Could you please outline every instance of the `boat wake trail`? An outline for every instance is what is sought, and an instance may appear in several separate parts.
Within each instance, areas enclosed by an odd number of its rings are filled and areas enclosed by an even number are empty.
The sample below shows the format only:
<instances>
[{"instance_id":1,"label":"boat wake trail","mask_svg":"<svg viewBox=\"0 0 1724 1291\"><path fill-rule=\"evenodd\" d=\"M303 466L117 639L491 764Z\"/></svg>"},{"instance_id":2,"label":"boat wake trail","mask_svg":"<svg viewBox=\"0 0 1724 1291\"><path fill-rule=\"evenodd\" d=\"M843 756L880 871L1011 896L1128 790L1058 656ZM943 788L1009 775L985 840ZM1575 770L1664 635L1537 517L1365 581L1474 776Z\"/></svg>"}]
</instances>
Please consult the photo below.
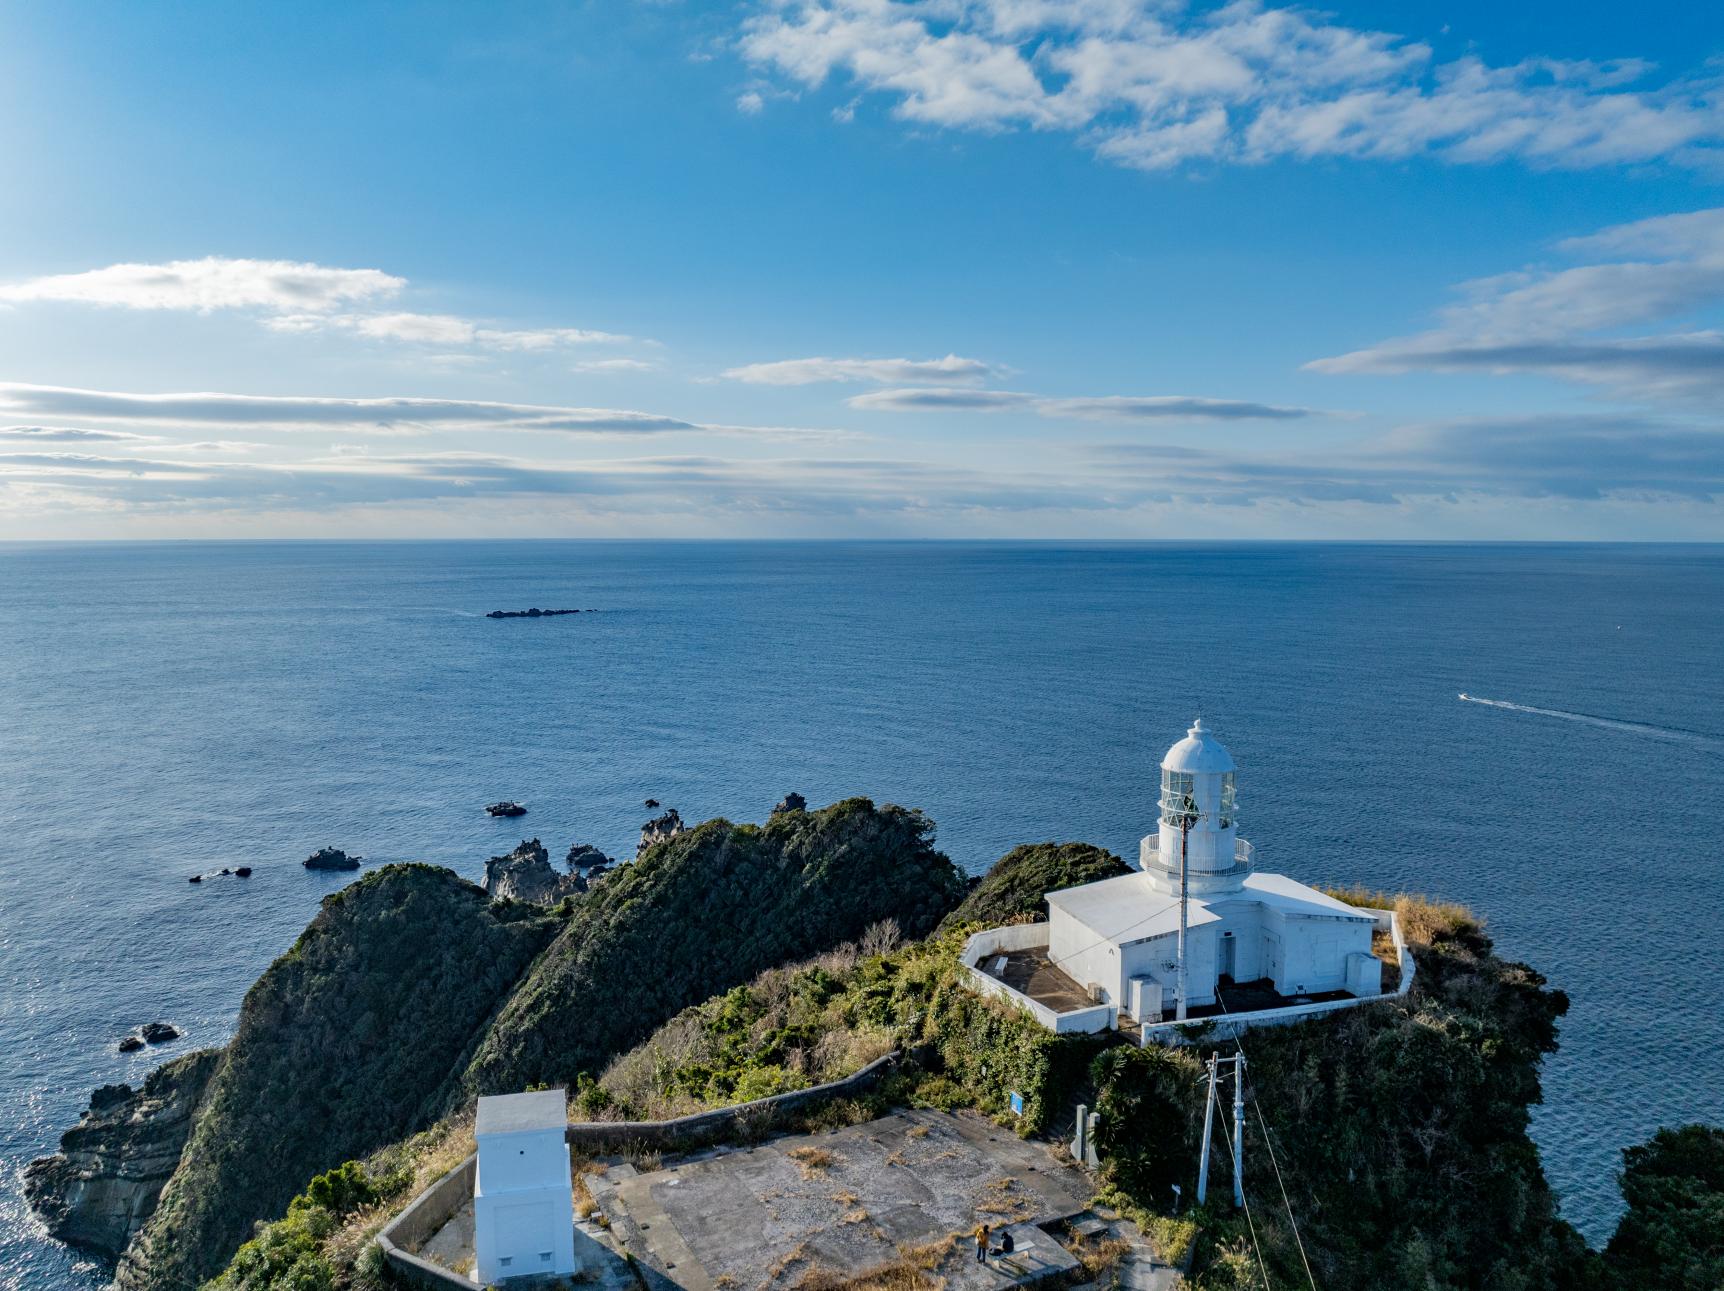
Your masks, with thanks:
<instances>
[{"instance_id":1,"label":"boat wake trail","mask_svg":"<svg viewBox=\"0 0 1724 1291\"><path fill-rule=\"evenodd\" d=\"M1724 754L1724 738L1700 732L1629 721L1570 711L1553 709L1473 696L1463 692L1457 697L1462 701L1520 713L1556 718L1607 729L1685 743Z\"/></svg>"}]
</instances>

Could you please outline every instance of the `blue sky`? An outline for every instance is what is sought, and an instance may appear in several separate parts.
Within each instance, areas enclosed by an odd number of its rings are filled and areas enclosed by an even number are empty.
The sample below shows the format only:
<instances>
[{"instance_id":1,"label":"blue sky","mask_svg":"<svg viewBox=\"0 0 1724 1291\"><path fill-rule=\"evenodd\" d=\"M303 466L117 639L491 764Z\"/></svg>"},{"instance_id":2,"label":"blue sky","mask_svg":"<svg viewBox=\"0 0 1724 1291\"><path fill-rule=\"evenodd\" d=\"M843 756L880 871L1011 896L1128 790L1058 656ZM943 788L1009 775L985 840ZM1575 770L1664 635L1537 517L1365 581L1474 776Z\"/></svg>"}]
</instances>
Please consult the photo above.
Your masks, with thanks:
<instances>
[{"instance_id":1,"label":"blue sky","mask_svg":"<svg viewBox=\"0 0 1724 1291\"><path fill-rule=\"evenodd\" d=\"M559 535L1510 538L1724 538L1724 12L1697 4L1207 6L1123 0L808 0L731 4L614 1L586 4L0 4L0 537Z\"/></svg>"}]
</instances>

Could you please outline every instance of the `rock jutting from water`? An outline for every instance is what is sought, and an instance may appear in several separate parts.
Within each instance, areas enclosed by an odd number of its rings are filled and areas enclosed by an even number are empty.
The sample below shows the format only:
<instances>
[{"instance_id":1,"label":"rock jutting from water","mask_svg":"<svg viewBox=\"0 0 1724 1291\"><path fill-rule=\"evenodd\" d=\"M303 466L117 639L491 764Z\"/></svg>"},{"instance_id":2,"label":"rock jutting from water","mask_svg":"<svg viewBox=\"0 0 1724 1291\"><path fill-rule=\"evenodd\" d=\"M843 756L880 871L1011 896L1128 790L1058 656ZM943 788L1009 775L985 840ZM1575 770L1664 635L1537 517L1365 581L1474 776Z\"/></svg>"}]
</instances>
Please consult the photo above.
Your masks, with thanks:
<instances>
[{"instance_id":1,"label":"rock jutting from water","mask_svg":"<svg viewBox=\"0 0 1724 1291\"><path fill-rule=\"evenodd\" d=\"M536 607L520 611L493 610L485 616L490 619L532 618L553 617L579 614L584 611L577 609L541 609Z\"/></svg>"},{"instance_id":2,"label":"rock jutting from water","mask_svg":"<svg viewBox=\"0 0 1724 1291\"><path fill-rule=\"evenodd\" d=\"M140 1035L145 1042L152 1045L164 1043L180 1038L182 1032L170 1023L154 1021L144 1025L140 1030Z\"/></svg>"},{"instance_id":3,"label":"rock jutting from water","mask_svg":"<svg viewBox=\"0 0 1724 1291\"><path fill-rule=\"evenodd\" d=\"M526 807L518 802L510 801L501 801L488 805L485 809L488 815L501 818L516 817L526 814Z\"/></svg>"},{"instance_id":4,"label":"rock jutting from water","mask_svg":"<svg viewBox=\"0 0 1724 1291\"><path fill-rule=\"evenodd\" d=\"M789 792L776 804L772 810L773 815L794 811L805 811L807 805L805 797L797 792Z\"/></svg>"},{"instance_id":5,"label":"rock jutting from water","mask_svg":"<svg viewBox=\"0 0 1724 1291\"><path fill-rule=\"evenodd\" d=\"M591 882L605 875L616 862L592 844L574 844L569 849L565 859L565 867L570 874L580 876Z\"/></svg>"},{"instance_id":6,"label":"rock jutting from water","mask_svg":"<svg viewBox=\"0 0 1724 1291\"><path fill-rule=\"evenodd\" d=\"M305 868L316 870L345 871L360 869L362 858L350 855L341 849L326 846L321 848L304 861Z\"/></svg>"},{"instance_id":7,"label":"rock jutting from water","mask_svg":"<svg viewBox=\"0 0 1724 1291\"><path fill-rule=\"evenodd\" d=\"M673 807L667 809L663 814L643 824L636 854L637 861L651 847L656 844L673 838L685 830L685 826L677 810Z\"/></svg>"},{"instance_id":8,"label":"rock jutting from water","mask_svg":"<svg viewBox=\"0 0 1724 1291\"><path fill-rule=\"evenodd\" d=\"M565 896L577 895L587 890L587 878L579 873L559 874L550 863L547 849L535 838L524 841L506 856L492 857L487 863L482 886L494 900L512 900L546 905L554 904Z\"/></svg>"}]
</instances>

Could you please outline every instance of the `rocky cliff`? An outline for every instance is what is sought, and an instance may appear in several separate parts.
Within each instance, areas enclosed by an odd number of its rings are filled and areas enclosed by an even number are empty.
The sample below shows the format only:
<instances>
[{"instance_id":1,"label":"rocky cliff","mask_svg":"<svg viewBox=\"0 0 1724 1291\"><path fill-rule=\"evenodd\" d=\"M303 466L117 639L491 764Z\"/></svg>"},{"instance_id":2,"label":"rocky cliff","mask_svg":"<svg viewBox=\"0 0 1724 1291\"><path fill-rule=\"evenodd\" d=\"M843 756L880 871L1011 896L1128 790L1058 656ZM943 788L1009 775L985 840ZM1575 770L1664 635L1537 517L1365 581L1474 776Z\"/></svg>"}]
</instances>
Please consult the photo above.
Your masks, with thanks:
<instances>
[{"instance_id":1,"label":"rocky cliff","mask_svg":"<svg viewBox=\"0 0 1724 1291\"><path fill-rule=\"evenodd\" d=\"M23 1176L26 1196L56 1238L110 1260L115 1260L156 1209L160 1193L179 1162L195 1115L223 1053L213 1048L187 1055L156 1069L137 1091L124 1084L104 1086L95 1091L81 1121L63 1136L59 1152L31 1163Z\"/></svg>"},{"instance_id":2,"label":"rocky cliff","mask_svg":"<svg viewBox=\"0 0 1724 1291\"><path fill-rule=\"evenodd\" d=\"M269 968L245 998L234 1039L216 1061L179 1162L151 1215L120 1257L116 1281L123 1291L180 1291L217 1273L258 1222L275 1220L312 1176L406 1138L444 1113L469 1107L472 1096L595 1071L679 1009L746 980L765 968L859 936L874 923L893 918L912 936L926 931L963 896L963 877L932 844L932 824L918 812L853 798L820 811L780 813L763 827L714 820L692 830L671 828L634 863L614 870L568 911L498 900L446 870L414 865L384 867L329 898L292 950ZM64 1202L61 1226L98 1226L94 1195Z\"/></svg>"},{"instance_id":3,"label":"rocky cliff","mask_svg":"<svg viewBox=\"0 0 1724 1291\"><path fill-rule=\"evenodd\" d=\"M519 1089L528 1084L572 1082L581 1072L596 1074L613 1055L637 1043L675 1012L748 980L766 968L860 937L875 922L894 918L907 936L923 936L961 898L965 882L956 867L932 846L933 823L919 812L855 797L815 812L779 812L760 827L715 820L669 835L594 888L498 1014L448 1101L450 1110L479 1094Z\"/></svg>"},{"instance_id":4,"label":"rocky cliff","mask_svg":"<svg viewBox=\"0 0 1724 1291\"><path fill-rule=\"evenodd\" d=\"M557 920L519 905L493 905L482 890L447 870L419 865L384 867L330 897L292 949L273 964L247 994L233 1038L212 1078L181 1158L154 1213L120 1259L116 1280L121 1288L180 1289L217 1272L259 1219L275 1218L311 1176L405 1136L430 1122L436 1093L475 1042L496 1007L557 928Z\"/></svg>"},{"instance_id":5,"label":"rocky cliff","mask_svg":"<svg viewBox=\"0 0 1724 1291\"><path fill-rule=\"evenodd\" d=\"M566 896L577 895L587 890L587 879L577 872L559 874L550 863L547 849L536 838L524 841L506 856L489 858L482 887L495 899L512 900L552 906Z\"/></svg>"}]
</instances>

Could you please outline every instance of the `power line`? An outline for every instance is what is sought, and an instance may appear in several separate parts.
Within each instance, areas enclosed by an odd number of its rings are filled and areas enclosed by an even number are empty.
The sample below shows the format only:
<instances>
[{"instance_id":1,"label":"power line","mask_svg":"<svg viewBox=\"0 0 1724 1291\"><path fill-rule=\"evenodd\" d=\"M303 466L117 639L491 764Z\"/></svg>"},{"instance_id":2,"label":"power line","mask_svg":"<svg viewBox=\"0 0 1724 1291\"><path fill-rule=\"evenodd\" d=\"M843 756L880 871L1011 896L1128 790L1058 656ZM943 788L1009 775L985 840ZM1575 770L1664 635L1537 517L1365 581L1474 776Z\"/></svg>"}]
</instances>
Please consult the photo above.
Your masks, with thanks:
<instances>
[{"instance_id":1,"label":"power line","mask_svg":"<svg viewBox=\"0 0 1724 1291\"><path fill-rule=\"evenodd\" d=\"M1309 1283L1313 1291L1318 1291L1302 1241L1276 1157L1270 1132L1258 1101L1253 1090L1250 1095L1258 1116L1284 1205Z\"/></svg>"},{"instance_id":2,"label":"power line","mask_svg":"<svg viewBox=\"0 0 1724 1291\"><path fill-rule=\"evenodd\" d=\"M1247 1196L1243 1187L1243 1179L1237 1181L1240 1199L1243 1204L1254 1249L1265 1291L1270 1291L1270 1284L1261 1251ZM1222 1118L1222 1127L1229 1146L1230 1154L1233 1154L1233 1139L1225 1118Z\"/></svg>"},{"instance_id":3,"label":"power line","mask_svg":"<svg viewBox=\"0 0 1724 1291\"><path fill-rule=\"evenodd\" d=\"M1256 1097L1253 1084L1247 1091L1259 1119L1284 1206L1308 1281L1313 1291L1318 1291L1308 1259L1277 1160L1272 1140L1260 1103ZM1224 1015L1231 1015L1225 1004L1223 994L1218 983L1216 991L1216 999ZM1241 1033L1234 1036L1234 1042L1240 1054L1245 1055Z\"/></svg>"}]
</instances>

